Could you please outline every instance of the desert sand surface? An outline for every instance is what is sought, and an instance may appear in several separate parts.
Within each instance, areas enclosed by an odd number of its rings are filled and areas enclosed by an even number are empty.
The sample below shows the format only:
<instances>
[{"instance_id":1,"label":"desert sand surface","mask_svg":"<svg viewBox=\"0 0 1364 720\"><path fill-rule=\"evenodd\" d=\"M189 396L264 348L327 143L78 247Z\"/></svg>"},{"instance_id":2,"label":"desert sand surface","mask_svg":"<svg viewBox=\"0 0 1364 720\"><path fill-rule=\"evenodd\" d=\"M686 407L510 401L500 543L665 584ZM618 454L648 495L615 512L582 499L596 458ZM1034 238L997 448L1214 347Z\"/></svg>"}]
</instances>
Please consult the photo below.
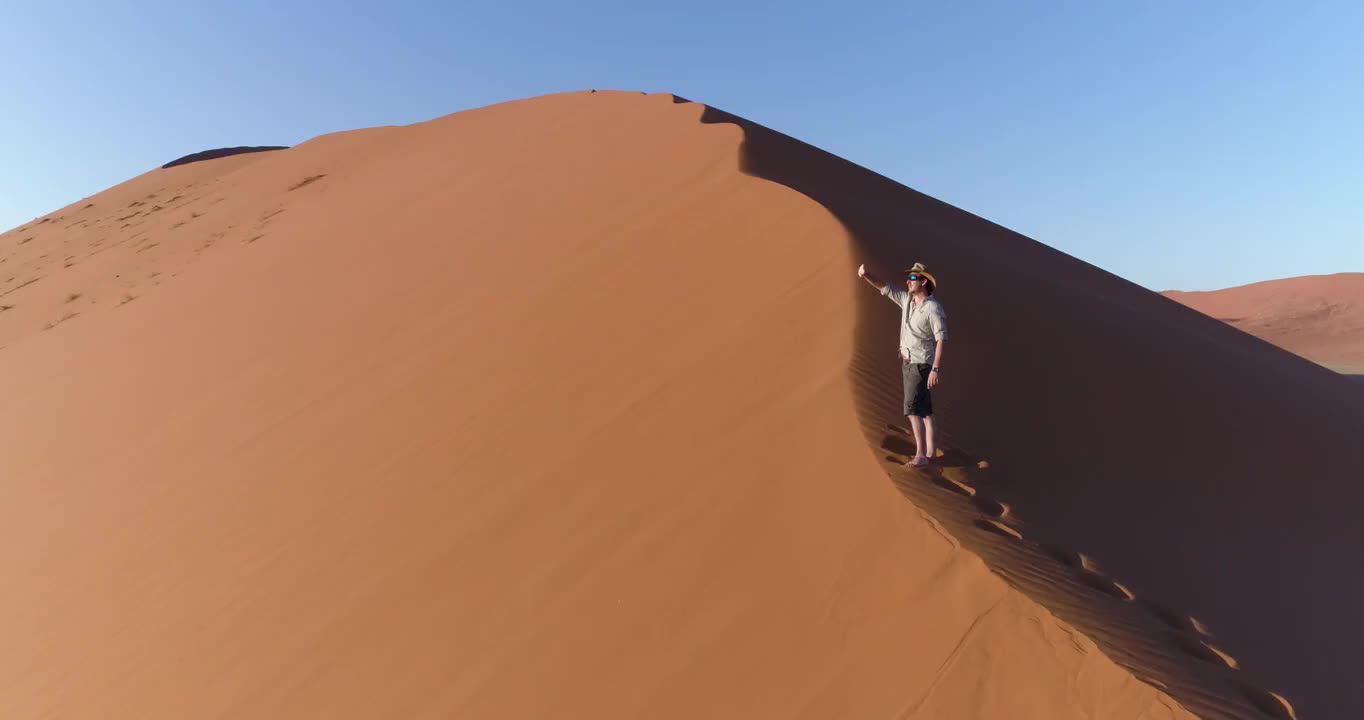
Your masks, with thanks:
<instances>
[{"instance_id":1,"label":"desert sand surface","mask_svg":"<svg viewBox=\"0 0 1364 720\"><path fill-rule=\"evenodd\" d=\"M162 167L0 235L0 471L5 544L0 709L5 717L129 718L242 717L1266 718L1357 717L1364 591L1351 558L1360 544L1363 405L1333 402L1363 387L1132 284L763 127L672 95L581 91L506 103L417 124L325 135L295 147ZM859 262L885 276L915 260L935 271L953 330L937 401L945 454L928 471L907 468L894 349L898 309L855 277Z\"/></svg>"},{"instance_id":2,"label":"desert sand surface","mask_svg":"<svg viewBox=\"0 0 1364 720\"><path fill-rule=\"evenodd\" d=\"M1165 296L1225 322L1283 349L1345 374L1364 376L1364 273L1338 273L1329 275L1301 276L1267 281L1218 290L1193 292L1167 291Z\"/></svg>"}]
</instances>

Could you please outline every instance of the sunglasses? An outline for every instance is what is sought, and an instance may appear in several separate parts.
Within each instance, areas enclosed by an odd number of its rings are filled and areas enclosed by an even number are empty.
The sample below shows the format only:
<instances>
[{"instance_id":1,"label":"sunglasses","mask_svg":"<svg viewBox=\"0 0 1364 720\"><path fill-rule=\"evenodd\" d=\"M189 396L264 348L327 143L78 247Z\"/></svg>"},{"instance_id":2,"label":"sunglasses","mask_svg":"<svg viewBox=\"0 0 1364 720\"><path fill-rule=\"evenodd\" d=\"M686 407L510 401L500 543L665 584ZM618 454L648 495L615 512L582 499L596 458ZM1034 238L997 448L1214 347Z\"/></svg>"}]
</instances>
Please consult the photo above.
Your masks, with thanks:
<instances>
[{"instance_id":1,"label":"sunglasses","mask_svg":"<svg viewBox=\"0 0 1364 720\"><path fill-rule=\"evenodd\" d=\"M916 281L921 279L921 276L917 275L909 275L907 279L909 281Z\"/></svg>"}]
</instances>

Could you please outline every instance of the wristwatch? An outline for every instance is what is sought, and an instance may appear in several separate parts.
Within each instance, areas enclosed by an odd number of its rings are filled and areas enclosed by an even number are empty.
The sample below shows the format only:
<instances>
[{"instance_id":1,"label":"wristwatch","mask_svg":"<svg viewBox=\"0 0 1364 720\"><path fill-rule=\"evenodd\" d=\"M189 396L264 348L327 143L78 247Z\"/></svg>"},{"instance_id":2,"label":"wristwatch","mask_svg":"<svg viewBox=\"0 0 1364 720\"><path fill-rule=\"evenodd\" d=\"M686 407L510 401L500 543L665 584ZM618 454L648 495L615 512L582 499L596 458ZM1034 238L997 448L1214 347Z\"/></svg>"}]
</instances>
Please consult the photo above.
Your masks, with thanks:
<instances>
[{"instance_id":1,"label":"wristwatch","mask_svg":"<svg viewBox=\"0 0 1364 720\"><path fill-rule=\"evenodd\" d=\"M939 372L940 370L941 369L937 367L933 367L931 370L931 372Z\"/></svg>"}]
</instances>

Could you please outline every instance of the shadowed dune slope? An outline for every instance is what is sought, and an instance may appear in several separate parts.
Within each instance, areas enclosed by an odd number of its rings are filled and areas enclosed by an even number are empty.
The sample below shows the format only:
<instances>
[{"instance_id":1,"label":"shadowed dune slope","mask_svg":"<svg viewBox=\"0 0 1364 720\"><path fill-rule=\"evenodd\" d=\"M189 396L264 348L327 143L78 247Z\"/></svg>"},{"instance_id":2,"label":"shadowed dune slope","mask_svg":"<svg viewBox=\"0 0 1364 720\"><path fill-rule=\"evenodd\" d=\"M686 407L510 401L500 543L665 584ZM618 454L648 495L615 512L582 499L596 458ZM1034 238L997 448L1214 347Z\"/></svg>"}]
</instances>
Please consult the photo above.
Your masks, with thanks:
<instances>
[{"instance_id":1,"label":"shadowed dune slope","mask_svg":"<svg viewBox=\"0 0 1364 720\"><path fill-rule=\"evenodd\" d=\"M1364 393L1356 383L1141 287L785 136L711 108L704 120L747 126L744 171L797 190L824 206L852 236L856 258L884 276L922 260L936 275L953 330L935 410L951 445L989 463L989 473L974 473L981 490L1011 508L1040 546L1084 552L1135 594L1169 613L1203 619L1240 668L1228 683L1274 686L1312 717L1354 717L1364 711L1354 675L1364 658L1364 627L1356 621L1364 596L1364 576L1350 558L1364 543L1364 491L1357 481L1364 476ZM858 359L859 407L869 438L900 412L895 350L898 309L869 288L859 291Z\"/></svg>"},{"instance_id":2,"label":"shadowed dune slope","mask_svg":"<svg viewBox=\"0 0 1364 720\"><path fill-rule=\"evenodd\" d=\"M1312 410L1309 401L1341 390L1309 363L1244 342L1214 321L768 131L666 95L573 92L473 110L419 124L326 135L293 148L161 168L0 236L0 478L6 580L0 707L6 717L649 717L1128 718L1288 716L1267 687L1302 702L1349 702L1324 659L1351 660L1344 641L1320 636L1357 596L1332 552L1358 534L1340 522L1357 495L1322 489L1360 456L1329 445L1356 416ZM896 268L914 257L938 271L955 332L942 404L952 467L915 474L886 459L907 441L894 429L893 307L854 278L857 261ZM1292 379L1278 395L1306 452L1285 486L1249 455L1230 387L1265 366ZM1148 637L1125 587L1172 602L1165 628ZM1181 618L1197 611L1246 669L1233 671ZM1153 417L1184 433L1157 458ZM1190 370L1180 377L1153 360L1173 356ZM1095 554L1109 576L1060 546Z\"/></svg>"}]
</instances>

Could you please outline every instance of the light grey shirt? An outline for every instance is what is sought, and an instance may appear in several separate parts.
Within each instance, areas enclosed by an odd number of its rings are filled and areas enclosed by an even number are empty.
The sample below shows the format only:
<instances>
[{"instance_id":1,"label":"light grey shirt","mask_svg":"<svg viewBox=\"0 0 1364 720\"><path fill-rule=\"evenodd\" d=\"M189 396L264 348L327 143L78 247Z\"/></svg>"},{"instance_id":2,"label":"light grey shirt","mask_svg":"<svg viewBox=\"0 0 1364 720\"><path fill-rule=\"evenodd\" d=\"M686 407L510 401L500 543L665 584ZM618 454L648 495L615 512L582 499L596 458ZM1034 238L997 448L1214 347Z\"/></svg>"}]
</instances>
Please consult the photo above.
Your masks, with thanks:
<instances>
[{"instance_id":1,"label":"light grey shirt","mask_svg":"<svg viewBox=\"0 0 1364 720\"><path fill-rule=\"evenodd\" d=\"M921 303L916 304L908 291L887 285L880 292L901 307L902 313L899 344L902 357L907 357L910 363L933 363L937 341L947 339L947 328L945 311L940 303L930 295Z\"/></svg>"}]
</instances>

